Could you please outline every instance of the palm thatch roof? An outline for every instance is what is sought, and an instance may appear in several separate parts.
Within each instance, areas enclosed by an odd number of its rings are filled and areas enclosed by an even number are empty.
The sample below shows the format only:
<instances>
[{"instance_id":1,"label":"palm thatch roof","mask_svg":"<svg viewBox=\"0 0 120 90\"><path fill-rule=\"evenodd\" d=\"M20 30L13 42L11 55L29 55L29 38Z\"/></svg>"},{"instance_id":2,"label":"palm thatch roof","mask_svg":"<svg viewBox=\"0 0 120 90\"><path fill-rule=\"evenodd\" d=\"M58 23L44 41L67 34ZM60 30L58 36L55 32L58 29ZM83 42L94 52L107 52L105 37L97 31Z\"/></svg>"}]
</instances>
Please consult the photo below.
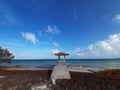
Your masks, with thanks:
<instances>
[{"instance_id":1,"label":"palm thatch roof","mask_svg":"<svg viewBox=\"0 0 120 90\"><path fill-rule=\"evenodd\" d=\"M69 55L69 53L63 52L58 52L53 55L60 56L64 56L67 55L65 56Z\"/></svg>"}]
</instances>

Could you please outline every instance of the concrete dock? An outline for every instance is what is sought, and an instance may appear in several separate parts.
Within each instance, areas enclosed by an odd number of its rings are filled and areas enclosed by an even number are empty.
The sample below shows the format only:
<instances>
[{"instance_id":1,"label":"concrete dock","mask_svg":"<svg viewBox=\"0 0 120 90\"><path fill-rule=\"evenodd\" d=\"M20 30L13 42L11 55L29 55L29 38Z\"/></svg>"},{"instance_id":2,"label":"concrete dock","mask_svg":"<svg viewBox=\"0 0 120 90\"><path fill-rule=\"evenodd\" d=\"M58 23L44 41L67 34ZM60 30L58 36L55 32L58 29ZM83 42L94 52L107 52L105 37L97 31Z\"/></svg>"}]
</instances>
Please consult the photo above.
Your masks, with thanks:
<instances>
[{"instance_id":1,"label":"concrete dock","mask_svg":"<svg viewBox=\"0 0 120 90\"><path fill-rule=\"evenodd\" d=\"M67 68L67 64L66 66L65 62L60 62L54 66L51 76L51 79L55 85L55 80L58 79L70 79L70 75L68 69Z\"/></svg>"}]
</instances>

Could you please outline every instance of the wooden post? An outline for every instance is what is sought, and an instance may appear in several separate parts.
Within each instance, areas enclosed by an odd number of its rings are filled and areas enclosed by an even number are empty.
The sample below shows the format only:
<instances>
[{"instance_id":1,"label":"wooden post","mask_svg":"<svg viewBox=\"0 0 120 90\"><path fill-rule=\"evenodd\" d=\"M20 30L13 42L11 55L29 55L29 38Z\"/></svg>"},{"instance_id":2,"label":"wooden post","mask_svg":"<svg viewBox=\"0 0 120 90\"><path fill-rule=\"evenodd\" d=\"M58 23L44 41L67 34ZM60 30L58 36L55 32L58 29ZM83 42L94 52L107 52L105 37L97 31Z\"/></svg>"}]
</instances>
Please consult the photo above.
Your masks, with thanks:
<instances>
[{"instance_id":1,"label":"wooden post","mask_svg":"<svg viewBox=\"0 0 120 90\"><path fill-rule=\"evenodd\" d=\"M66 62L66 55L64 55L64 62Z\"/></svg>"},{"instance_id":2,"label":"wooden post","mask_svg":"<svg viewBox=\"0 0 120 90\"><path fill-rule=\"evenodd\" d=\"M60 55L58 55L58 64L60 61Z\"/></svg>"}]
</instances>

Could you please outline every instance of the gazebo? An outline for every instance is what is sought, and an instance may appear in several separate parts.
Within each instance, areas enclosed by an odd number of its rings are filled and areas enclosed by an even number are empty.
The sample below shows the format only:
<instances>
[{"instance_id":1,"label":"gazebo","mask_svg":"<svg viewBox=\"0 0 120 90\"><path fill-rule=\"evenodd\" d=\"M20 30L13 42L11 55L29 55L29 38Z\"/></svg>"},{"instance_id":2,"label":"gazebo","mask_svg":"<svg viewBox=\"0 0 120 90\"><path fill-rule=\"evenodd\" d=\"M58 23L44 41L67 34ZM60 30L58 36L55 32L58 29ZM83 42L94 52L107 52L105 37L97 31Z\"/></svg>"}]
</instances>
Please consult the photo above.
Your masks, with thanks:
<instances>
[{"instance_id":1,"label":"gazebo","mask_svg":"<svg viewBox=\"0 0 120 90\"><path fill-rule=\"evenodd\" d=\"M60 56L64 56L64 58L63 62L66 62L66 56L70 55L68 54L70 53L62 52L58 52L53 55L59 56L58 57L58 62L62 61L60 60Z\"/></svg>"}]
</instances>

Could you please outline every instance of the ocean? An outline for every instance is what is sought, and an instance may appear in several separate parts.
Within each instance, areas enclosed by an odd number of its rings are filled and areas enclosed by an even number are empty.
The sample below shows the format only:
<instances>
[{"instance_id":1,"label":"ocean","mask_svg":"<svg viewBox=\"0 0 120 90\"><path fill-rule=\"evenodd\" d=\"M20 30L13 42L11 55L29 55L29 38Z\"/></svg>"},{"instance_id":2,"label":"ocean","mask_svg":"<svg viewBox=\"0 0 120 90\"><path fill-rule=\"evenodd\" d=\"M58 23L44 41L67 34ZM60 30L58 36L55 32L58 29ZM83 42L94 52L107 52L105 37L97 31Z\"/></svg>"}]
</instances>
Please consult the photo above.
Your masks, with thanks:
<instances>
[{"instance_id":1,"label":"ocean","mask_svg":"<svg viewBox=\"0 0 120 90\"><path fill-rule=\"evenodd\" d=\"M81 66L88 67L97 68L112 69L120 69L120 59L67 59L66 64L70 66ZM39 70L43 69L41 70L48 69L52 69L54 65L58 63L57 60L58 59L18 59L18 60L16 59L14 60L13 60L11 64L3 63L0 65L5 66L13 66L18 65L22 66L26 69L34 70L38 70L41 69Z\"/></svg>"}]
</instances>

